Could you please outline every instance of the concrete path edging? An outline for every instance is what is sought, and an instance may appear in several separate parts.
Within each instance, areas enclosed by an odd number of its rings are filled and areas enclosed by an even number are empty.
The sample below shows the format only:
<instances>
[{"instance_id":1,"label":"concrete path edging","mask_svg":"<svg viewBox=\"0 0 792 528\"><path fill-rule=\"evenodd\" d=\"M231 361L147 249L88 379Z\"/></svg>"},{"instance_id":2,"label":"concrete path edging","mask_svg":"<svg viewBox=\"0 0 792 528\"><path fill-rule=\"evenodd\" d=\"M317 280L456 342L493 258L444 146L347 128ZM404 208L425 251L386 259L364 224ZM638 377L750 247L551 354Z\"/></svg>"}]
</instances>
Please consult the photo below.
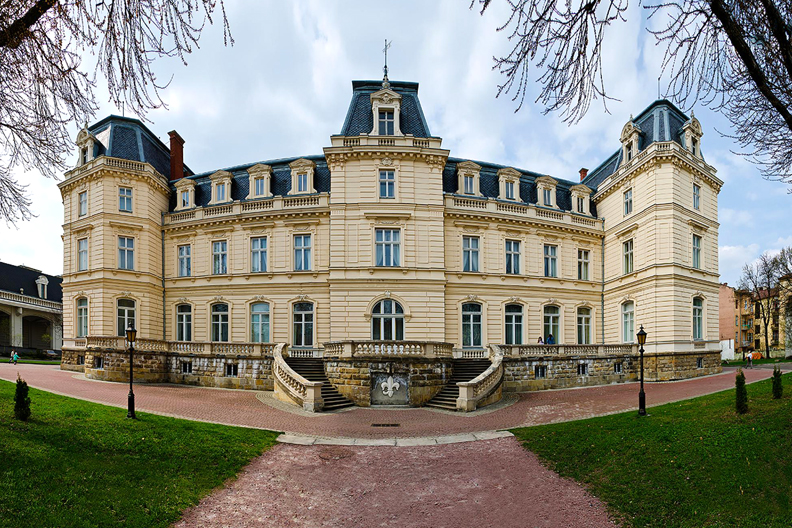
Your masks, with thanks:
<instances>
[{"instance_id":1,"label":"concrete path edging","mask_svg":"<svg viewBox=\"0 0 792 528\"><path fill-rule=\"evenodd\" d=\"M355 446L384 446L407 447L461 443L510 437L514 435L508 431L483 431L479 432L439 436L396 438L346 438L324 437L284 433L278 436L276 440L281 443L300 445L332 445Z\"/></svg>"}]
</instances>

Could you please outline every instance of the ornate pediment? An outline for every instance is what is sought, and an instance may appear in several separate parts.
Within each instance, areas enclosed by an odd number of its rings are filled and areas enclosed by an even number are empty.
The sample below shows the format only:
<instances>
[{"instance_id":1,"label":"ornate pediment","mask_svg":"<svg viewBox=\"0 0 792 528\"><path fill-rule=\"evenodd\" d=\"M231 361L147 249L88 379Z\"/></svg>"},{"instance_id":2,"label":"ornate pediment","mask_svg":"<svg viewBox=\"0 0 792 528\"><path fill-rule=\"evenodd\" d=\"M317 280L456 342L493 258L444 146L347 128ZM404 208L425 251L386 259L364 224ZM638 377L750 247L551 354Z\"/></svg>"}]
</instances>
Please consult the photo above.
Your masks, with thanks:
<instances>
[{"instance_id":1,"label":"ornate pediment","mask_svg":"<svg viewBox=\"0 0 792 528\"><path fill-rule=\"evenodd\" d=\"M513 181L514 180L519 180L522 174L514 168L503 168L497 171L497 175L499 179L509 180Z\"/></svg>"},{"instance_id":2,"label":"ornate pediment","mask_svg":"<svg viewBox=\"0 0 792 528\"><path fill-rule=\"evenodd\" d=\"M373 102L379 102L386 105L394 103L401 104L402 96L396 92L390 89L385 88L371 94L370 99Z\"/></svg>"},{"instance_id":3,"label":"ornate pediment","mask_svg":"<svg viewBox=\"0 0 792 528\"><path fill-rule=\"evenodd\" d=\"M248 174L252 176L259 176L273 173L270 165L262 164L258 163L247 169Z\"/></svg>"},{"instance_id":4,"label":"ornate pediment","mask_svg":"<svg viewBox=\"0 0 792 528\"><path fill-rule=\"evenodd\" d=\"M591 194L592 190L591 188L585 185L581 184L577 184L570 187L570 191L578 194L587 196Z\"/></svg>"},{"instance_id":5,"label":"ornate pediment","mask_svg":"<svg viewBox=\"0 0 792 528\"><path fill-rule=\"evenodd\" d=\"M229 180L233 178L232 173L224 170L219 170L208 177L212 182L224 180Z\"/></svg>"},{"instance_id":6,"label":"ornate pediment","mask_svg":"<svg viewBox=\"0 0 792 528\"><path fill-rule=\"evenodd\" d=\"M479 173L481 169L481 166L471 161L464 161L457 164L457 172Z\"/></svg>"},{"instance_id":7,"label":"ornate pediment","mask_svg":"<svg viewBox=\"0 0 792 528\"><path fill-rule=\"evenodd\" d=\"M557 184L557 180L552 177L548 175L542 175L544 176L537 177L535 181L537 185L554 186L558 185Z\"/></svg>"},{"instance_id":8,"label":"ornate pediment","mask_svg":"<svg viewBox=\"0 0 792 528\"><path fill-rule=\"evenodd\" d=\"M623 143L630 140L633 135L637 134L641 135L642 131L633 121L631 116L630 120L625 124L623 128L621 133L620 140Z\"/></svg>"}]
</instances>

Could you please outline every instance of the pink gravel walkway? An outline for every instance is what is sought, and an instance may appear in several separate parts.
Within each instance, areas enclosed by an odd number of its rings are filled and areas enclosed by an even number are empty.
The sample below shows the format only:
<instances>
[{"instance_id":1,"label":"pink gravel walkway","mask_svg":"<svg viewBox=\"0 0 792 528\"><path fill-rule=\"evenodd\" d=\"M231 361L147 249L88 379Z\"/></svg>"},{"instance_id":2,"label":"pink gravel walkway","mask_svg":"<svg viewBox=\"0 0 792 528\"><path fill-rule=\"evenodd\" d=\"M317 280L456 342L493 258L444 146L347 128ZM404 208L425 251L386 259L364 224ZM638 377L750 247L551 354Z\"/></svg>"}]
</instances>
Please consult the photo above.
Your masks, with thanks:
<instances>
[{"instance_id":1,"label":"pink gravel walkway","mask_svg":"<svg viewBox=\"0 0 792 528\"><path fill-rule=\"evenodd\" d=\"M577 528L612 527L603 504L575 482L561 477L542 466L533 454L523 449L513 437L494 440L425 447L363 447L278 445L244 469L238 479L188 510L174 528L255 527L346 527L363 528L386 527L434 528L529 527Z\"/></svg>"}]
</instances>

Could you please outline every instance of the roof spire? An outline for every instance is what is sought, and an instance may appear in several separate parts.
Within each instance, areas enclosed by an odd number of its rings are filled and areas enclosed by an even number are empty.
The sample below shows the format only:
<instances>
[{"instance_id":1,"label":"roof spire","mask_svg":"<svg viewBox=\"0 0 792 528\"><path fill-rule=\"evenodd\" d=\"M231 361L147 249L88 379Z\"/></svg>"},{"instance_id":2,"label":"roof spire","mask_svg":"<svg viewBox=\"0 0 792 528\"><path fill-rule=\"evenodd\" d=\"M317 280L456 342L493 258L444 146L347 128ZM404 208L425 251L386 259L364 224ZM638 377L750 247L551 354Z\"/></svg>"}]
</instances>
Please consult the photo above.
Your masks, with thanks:
<instances>
[{"instance_id":1,"label":"roof spire","mask_svg":"<svg viewBox=\"0 0 792 528\"><path fill-rule=\"evenodd\" d=\"M385 39L385 46L383 50L385 59L383 71L384 73L383 81L382 85L384 89L389 89L390 85L388 77L387 54L387 52L390 47L392 43Z\"/></svg>"}]
</instances>

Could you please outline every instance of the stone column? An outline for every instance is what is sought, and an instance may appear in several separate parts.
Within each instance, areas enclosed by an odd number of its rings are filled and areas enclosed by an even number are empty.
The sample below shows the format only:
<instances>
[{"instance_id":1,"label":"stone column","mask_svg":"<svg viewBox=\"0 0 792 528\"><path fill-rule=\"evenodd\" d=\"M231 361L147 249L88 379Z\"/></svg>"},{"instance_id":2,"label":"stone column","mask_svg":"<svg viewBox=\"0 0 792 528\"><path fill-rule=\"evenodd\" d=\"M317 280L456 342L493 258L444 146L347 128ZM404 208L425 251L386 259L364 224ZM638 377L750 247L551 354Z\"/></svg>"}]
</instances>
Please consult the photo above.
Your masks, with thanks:
<instances>
[{"instance_id":1,"label":"stone column","mask_svg":"<svg viewBox=\"0 0 792 528\"><path fill-rule=\"evenodd\" d=\"M21 307L17 307L12 311L10 321L10 338L12 347L23 347L23 311Z\"/></svg>"}]
</instances>

